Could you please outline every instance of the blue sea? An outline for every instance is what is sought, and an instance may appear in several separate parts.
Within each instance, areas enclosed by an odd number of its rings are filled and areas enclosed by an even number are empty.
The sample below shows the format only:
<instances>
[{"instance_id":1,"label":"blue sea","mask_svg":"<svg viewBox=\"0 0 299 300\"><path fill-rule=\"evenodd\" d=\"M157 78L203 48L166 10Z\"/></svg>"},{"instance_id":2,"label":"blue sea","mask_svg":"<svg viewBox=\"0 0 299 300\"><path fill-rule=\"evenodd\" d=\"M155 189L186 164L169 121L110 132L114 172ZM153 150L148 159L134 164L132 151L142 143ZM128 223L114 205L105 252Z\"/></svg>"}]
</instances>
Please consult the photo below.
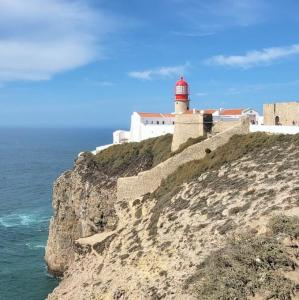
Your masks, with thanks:
<instances>
[{"instance_id":1,"label":"blue sea","mask_svg":"<svg viewBox=\"0 0 299 300\"><path fill-rule=\"evenodd\" d=\"M47 274L46 266L43 259L48 232L49 220L52 214L51 199L53 181L64 171L71 168L78 153L85 150L93 150L97 146L112 142L112 129L0 129L0 300L38 300L45 299L50 292L57 286L58 281Z\"/></svg>"}]
</instances>

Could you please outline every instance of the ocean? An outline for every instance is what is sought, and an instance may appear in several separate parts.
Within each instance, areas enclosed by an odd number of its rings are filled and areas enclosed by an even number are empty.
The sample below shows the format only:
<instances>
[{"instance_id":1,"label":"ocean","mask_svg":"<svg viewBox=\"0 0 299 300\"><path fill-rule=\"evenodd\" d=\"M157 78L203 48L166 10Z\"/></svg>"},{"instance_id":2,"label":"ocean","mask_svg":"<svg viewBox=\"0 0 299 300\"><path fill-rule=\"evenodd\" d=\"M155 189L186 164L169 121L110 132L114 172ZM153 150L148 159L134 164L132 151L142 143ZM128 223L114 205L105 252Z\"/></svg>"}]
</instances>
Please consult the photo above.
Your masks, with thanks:
<instances>
[{"instance_id":1,"label":"ocean","mask_svg":"<svg viewBox=\"0 0 299 300\"><path fill-rule=\"evenodd\" d=\"M0 129L0 300L42 300L59 284L56 279L48 275L43 258L47 239L49 220L52 214L51 199L53 181L64 171L72 168L74 160L79 152L86 150L93 150L96 146L112 143L112 129Z\"/></svg>"}]
</instances>

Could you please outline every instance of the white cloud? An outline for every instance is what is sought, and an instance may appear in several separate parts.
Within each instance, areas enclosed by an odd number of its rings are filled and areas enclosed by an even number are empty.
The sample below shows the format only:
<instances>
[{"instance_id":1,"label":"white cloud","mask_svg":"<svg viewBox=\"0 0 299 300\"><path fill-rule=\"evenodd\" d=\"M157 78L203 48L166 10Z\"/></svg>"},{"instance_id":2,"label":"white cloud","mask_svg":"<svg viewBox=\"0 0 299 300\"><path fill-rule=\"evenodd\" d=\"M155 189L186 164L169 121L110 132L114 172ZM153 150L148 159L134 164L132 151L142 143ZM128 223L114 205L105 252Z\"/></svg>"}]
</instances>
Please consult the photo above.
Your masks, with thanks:
<instances>
[{"instance_id":1,"label":"white cloud","mask_svg":"<svg viewBox=\"0 0 299 300\"><path fill-rule=\"evenodd\" d=\"M218 55L211 58L206 61L209 64L224 66L235 67L248 68L256 66L263 64L269 64L277 60L281 59L286 58L293 55L299 54L299 43L291 46L285 47L279 47L267 48L260 51L250 51L243 55L234 55L232 56Z\"/></svg>"},{"instance_id":2,"label":"white cloud","mask_svg":"<svg viewBox=\"0 0 299 300\"><path fill-rule=\"evenodd\" d=\"M182 65L166 67L162 67L154 69L147 70L141 71L132 71L128 73L129 76L135 78L143 80L151 80L155 78L160 78L171 77L184 74L190 66L190 65L191 64L187 63L183 65Z\"/></svg>"},{"instance_id":3,"label":"white cloud","mask_svg":"<svg viewBox=\"0 0 299 300\"><path fill-rule=\"evenodd\" d=\"M73 69L87 64L103 57L103 53L101 44L103 36L108 32L115 29L116 21L110 16L100 11L97 13L82 0L71 1L63 0L0 0L0 82L19 80L44 80L49 79L55 74Z\"/></svg>"},{"instance_id":4,"label":"white cloud","mask_svg":"<svg viewBox=\"0 0 299 300\"><path fill-rule=\"evenodd\" d=\"M231 27L242 27L254 25L265 21L269 16L273 5L264 0L208 0L210 1L202 0L170 0L173 2L173 6L178 7L177 14L178 22L183 22L180 27L186 29L183 31L190 32L191 30L191 35L187 33L187 36L203 36L219 32Z\"/></svg>"}]
</instances>

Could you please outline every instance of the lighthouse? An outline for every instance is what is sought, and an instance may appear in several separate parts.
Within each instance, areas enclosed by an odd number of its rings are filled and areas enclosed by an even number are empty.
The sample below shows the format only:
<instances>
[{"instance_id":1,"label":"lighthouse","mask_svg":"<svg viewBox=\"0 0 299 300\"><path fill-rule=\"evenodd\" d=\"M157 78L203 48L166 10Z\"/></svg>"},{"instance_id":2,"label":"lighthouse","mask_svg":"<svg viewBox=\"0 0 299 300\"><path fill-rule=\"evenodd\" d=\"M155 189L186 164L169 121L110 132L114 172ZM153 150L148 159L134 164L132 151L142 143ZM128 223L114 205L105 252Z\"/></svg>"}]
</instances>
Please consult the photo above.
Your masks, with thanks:
<instances>
[{"instance_id":1,"label":"lighthouse","mask_svg":"<svg viewBox=\"0 0 299 300\"><path fill-rule=\"evenodd\" d=\"M189 101L190 103L189 94L189 89L188 84L184 79L182 76L179 81L177 81L175 88L175 114L182 114L189 110Z\"/></svg>"}]
</instances>

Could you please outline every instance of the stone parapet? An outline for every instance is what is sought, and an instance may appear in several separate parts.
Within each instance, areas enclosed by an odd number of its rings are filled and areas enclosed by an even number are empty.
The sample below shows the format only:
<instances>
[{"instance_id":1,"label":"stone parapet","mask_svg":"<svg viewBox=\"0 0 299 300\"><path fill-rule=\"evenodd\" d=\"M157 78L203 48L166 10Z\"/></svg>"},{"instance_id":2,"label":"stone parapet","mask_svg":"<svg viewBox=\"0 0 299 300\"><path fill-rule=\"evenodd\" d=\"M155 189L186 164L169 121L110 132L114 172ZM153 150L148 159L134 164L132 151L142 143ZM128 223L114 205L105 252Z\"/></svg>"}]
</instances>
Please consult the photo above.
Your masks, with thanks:
<instances>
[{"instance_id":1,"label":"stone parapet","mask_svg":"<svg viewBox=\"0 0 299 300\"><path fill-rule=\"evenodd\" d=\"M179 147L180 145L184 143L190 138L196 138L200 136L204 136L205 132L204 133L203 115L198 113L193 113L195 114L179 114L175 116L175 125L172 144L171 150L176 151Z\"/></svg>"},{"instance_id":2,"label":"stone parapet","mask_svg":"<svg viewBox=\"0 0 299 300\"><path fill-rule=\"evenodd\" d=\"M231 121L219 121L214 123L212 129L212 134L217 134L222 132L230 128L239 124L239 119Z\"/></svg>"}]
</instances>

